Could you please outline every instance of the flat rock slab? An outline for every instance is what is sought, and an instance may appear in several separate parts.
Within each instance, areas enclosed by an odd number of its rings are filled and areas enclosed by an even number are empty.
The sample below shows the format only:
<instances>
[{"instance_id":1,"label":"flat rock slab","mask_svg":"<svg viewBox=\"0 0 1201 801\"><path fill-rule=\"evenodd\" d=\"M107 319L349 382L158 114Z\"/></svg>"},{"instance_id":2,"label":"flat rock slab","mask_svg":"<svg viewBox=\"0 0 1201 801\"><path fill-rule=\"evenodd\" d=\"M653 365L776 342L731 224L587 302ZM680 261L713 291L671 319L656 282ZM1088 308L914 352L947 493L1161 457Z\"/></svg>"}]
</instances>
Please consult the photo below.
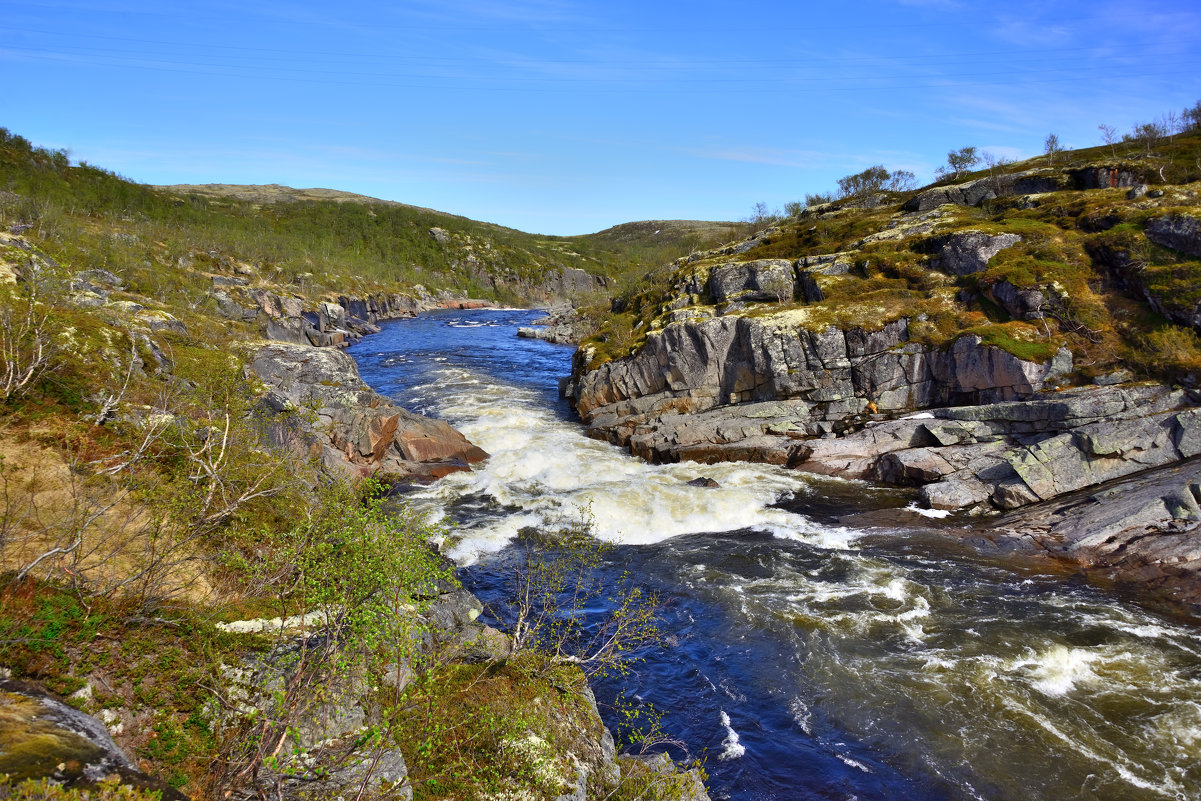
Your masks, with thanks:
<instances>
[{"instance_id":1,"label":"flat rock slab","mask_svg":"<svg viewBox=\"0 0 1201 801\"><path fill-rule=\"evenodd\" d=\"M1192 458L1018 510L991 521L984 534L1003 546L1017 543L1043 551L1050 557L1077 564L1109 581L1137 591L1139 596L1162 600L1178 611L1201 617L1201 458Z\"/></svg>"}]
</instances>

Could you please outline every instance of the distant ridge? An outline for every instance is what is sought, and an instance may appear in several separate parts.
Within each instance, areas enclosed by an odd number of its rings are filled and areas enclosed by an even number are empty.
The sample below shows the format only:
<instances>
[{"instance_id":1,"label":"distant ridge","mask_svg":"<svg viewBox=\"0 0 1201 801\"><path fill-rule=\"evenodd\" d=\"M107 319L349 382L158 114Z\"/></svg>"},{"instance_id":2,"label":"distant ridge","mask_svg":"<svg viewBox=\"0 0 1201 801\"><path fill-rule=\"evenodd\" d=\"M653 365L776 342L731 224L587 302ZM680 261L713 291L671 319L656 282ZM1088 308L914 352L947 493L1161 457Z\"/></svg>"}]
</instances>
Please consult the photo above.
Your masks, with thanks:
<instances>
[{"instance_id":1,"label":"distant ridge","mask_svg":"<svg viewBox=\"0 0 1201 801\"><path fill-rule=\"evenodd\" d=\"M210 183L196 184L158 185L156 189L179 194L194 194L216 198L230 198L262 205L308 201L332 201L400 207L451 218L468 219L448 212L329 188L295 188L278 184L252 185ZM690 237L732 236L741 224L726 221L677 220L649 220L624 223L590 234L547 238L560 239L585 239L610 245L669 245ZM481 223L492 227L496 224Z\"/></svg>"},{"instance_id":2,"label":"distant ridge","mask_svg":"<svg viewBox=\"0 0 1201 801\"><path fill-rule=\"evenodd\" d=\"M668 244L695 237L710 238L716 237L731 238L739 231L743 224L727 221L673 220L648 220L619 224L596 233L580 236L593 241L613 245L638 243L645 244Z\"/></svg>"},{"instance_id":3,"label":"distant ridge","mask_svg":"<svg viewBox=\"0 0 1201 801\"><path fill-rule=\"evenodd\" d=\"M376 204L408 208L449 217L458 216L437 210L344 191L325 188L295 188L277 184L249 185L211 183L195 185L185 184L156 186L157 189L184 194L196 194L213 197L230 197L258 204L268 204L307 201L320 201L351 202L367 204Z\"/></svg>"}]
</instances>

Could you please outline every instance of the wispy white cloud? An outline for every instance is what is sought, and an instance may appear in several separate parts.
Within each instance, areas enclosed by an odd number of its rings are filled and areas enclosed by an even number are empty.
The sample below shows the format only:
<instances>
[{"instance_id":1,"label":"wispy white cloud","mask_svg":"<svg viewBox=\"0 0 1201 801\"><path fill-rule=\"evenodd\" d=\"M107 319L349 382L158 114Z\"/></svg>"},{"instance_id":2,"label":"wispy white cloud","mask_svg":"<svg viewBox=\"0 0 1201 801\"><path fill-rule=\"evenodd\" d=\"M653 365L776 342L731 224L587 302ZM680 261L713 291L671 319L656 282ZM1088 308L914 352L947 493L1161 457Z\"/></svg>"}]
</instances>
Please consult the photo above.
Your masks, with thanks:
<instances>
[{"instance_id":1,"label":"wispy white cloud","mask_svg":"<svg viewBox=\"0 0 1201 801\"><path fill-rule=\"evenodd\" d=\"M998 132L1013 133L1024 133L1026 129L1023 127L1015 125L996 119L980 119L974 118L954 117L949 122L967 127Z\"/></svg>"},{"instance_id":2,"label":"wispy white cloud","mask_svg":"<svg viewBox=\"0 0 1201 801\"><path fill-rule=\"evenodd\" d=\"M707 148L688 151L693 155L707 159L762 164L775 166L798 167L808 167L828 161L829 155L814 151L791 150L751 147L730 147L726 148Z\"/></svg>"}]
</instances>

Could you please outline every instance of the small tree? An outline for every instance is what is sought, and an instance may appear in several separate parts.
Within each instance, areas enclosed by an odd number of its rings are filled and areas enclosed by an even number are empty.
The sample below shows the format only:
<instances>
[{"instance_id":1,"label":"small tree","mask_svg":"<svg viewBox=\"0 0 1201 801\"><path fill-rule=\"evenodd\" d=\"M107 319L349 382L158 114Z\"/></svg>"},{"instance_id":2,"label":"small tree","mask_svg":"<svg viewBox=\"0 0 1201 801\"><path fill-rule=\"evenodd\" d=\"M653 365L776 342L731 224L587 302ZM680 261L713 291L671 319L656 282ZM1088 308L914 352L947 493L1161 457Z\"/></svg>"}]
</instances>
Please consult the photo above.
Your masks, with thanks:
<instances>
[{"instance_id":1,"label":"small tree","mask_svg":"<svg viewBox=\"0 0 1201 801\"><path fill-rule=\"evenodd\" d=\"M596 575L610 547L590 535L590 514L587 521L562 529L545 542L522 542L522 560L514 567L508 595L495 611L510 627L514 652L538 650L555 662L577 664L587 675L624 674L639 649L660 643L663 635L659 625L659 599L653 592L645 592L624 576L618 587L602 585ZM598 617L597 608L608 605L610 612Z\"/></svg>"},{"instance_id":2,"label":"small tree","mask_svg":"<svg viewBox=\"0 0 1201 801\"><path fill-rule=\"evenodd\" d=\"M1144 154L1148 156L1152 155L1154 147L1166 134L1164 127L1161 123L1153 121L1152 122L1136 124L1128 138L1143 147Z\"/></svg>"},{"instance_id":3,"label":"small tree","mask_svg":"<svg viewBox=\"0 0 1201 801\"><path fill-rule=\"evenodd\" d=\"M889 191L899 192L910 191L916 187L916 177L913 172L905 170L897 170L892 172L886 187Z\"/></svg>"},{"instance_id":4,"label":"small tree","mask_svg":"<svg viewBox=\"0 0 1201 801\"><path fill-rule=\"evenodd\" d=\"M957 180L974 166L980 162L980 157L975 146L968 146L948 153L948 165L938 169L937 174L941 177L949 177L953 180Z\"/></svg>"},{"instance_id":5,"label":"small tree","mask_svg":"<svg viewBox=\"0 0 1201 801\"><path fill-rule=\"evenodd\" d=\"M1049 133L1044 142L1044 151L1048 158L1050 164L1054 165L1056 157L1063 151L1058 136L1054 133Z\"/></svg>"},{"instance_id":6,"label":"small tree","mask_svg":"<svg viewBox=\"0 0 1201 801\"><path fill-rule=\"evenodd\" d=\"M838 180L839 194L843 197L859 197L882 189L890 177L890 172L881 165L874 165L859 173L846 176Z\"/></svg>"},{"instance_id":7,"label":"small tree","mask_svg":"<svg viewBox=\"0 0 1201 801\"><path fill-rule=\"evenodd\" d=\"M58 348L53 335L58 326L54 316L53 301L58 290L57 279L37 258L30 259L24 270L20 284L0 285L0 403L17 398L31 390L43 376L54 369Z\"/></svg>"},{"instance_id":8,"label":"small tree","mask_svg":"<svg viewBox=\"0 0 1201 801\"><path fill-rule=\"evenodd\" d=\"M1111 147L1111 155L1116 159L1116 143L1120 140L1116 130L1113 126L1102 124L1097 127L1101 131L1104 142Z\"/></svg>"},{"instance_id":9,"label":"small tree","mask_svg":"<svg viewBox=\"0 0 1201 801\"><path fill-rule=\"evenodd\" d=\"M981 159L985 165L989 172L990 181L994 193L998 195L1002 195L999 168L1011 163L1008 159L1002 158L988 151L985 151L980 154Z\"/></svg>"},{"instance_id":10,"label":"small tree","mask_svg":"<svg viewBox=\"0 0 1201 801\"><path fill-rule=\"evenodd\" d=\"M753 206L752 213L745 221L757 230L770 225L774 223L780 219L781 215L778 210L774 212L769 210L767 204L761 201L757 203Z\"/></svg>"},{"instance_id":11,"label":"small tree","mask_svg":"<svg viewBox=\"0 0 1201 801\"><path fill-rule=\"evenodd\" d=\"M1198 101L1193 107L1185 109L1181 114L1185 130L1197 130L1201 129L1201 101Z\"/></svg>"}]
</instances>

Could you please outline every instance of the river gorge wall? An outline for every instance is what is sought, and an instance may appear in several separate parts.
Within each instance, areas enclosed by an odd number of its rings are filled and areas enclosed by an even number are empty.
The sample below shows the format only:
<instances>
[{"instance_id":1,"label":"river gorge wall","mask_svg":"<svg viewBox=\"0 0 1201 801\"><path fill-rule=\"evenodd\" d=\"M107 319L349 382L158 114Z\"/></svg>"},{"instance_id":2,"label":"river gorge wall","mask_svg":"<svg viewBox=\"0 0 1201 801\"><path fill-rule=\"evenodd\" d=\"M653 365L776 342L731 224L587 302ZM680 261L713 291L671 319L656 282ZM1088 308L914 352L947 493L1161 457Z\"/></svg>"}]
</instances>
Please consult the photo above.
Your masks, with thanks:
<instances>
[{"instance_id":1,"label":"river gorge wall","mask_svg":"<svg viewBox=\"0 0 1201 801\"><path fill-rule=\"evenodd\" d=\"M1176 368L1177 382L1156 374L1173 354L1163 347L1164 364L1129 367L1122 358L1172 337L1191 343L1198 321L1192 272L1201 253L1195 188L1148 189L1146 166L1127 164L1041 168L928 189L899 199L884 194L816 207L741 242L679 260L660 271L658 287L615 301L613 314L634 318L634 332L623 334L611 325L581 342L564 392L591 435L653 462L757 461L814 473L913 487L918 503L932 514L961 513L986 540L1035 549L1088 569L1104 566L1121 579L1161 583L1178 602L1201 611L1201 438L1201 398L1196 371ZM1137 335L1130 320L1148 311L1177 326ZM1053 503L1073 524L1047 526L1045 511ZM1092 504L1114 510L1102 523L1081 511Z\"/></svg>"}]
</instances>

